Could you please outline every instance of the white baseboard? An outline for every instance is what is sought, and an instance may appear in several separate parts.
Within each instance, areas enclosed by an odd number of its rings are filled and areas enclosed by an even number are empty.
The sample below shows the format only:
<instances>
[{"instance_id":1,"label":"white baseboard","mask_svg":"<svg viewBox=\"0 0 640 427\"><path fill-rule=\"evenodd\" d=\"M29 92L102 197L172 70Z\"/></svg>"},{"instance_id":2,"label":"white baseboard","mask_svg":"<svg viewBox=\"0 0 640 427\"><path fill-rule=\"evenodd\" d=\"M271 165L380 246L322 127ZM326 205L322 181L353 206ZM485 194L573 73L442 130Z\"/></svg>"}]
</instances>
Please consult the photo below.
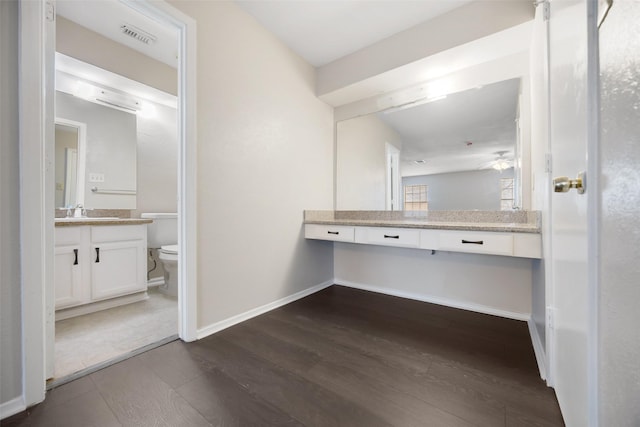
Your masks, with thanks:
<instances>
[{"instance_id":1,"label":"white baseboard","mask_svg":"<svg viewBox=\"0 0 640 427\"><path fill-rule=\"evenodd\" d=\"M334 281L335 284L353 288L394 296L404 298L430 303L487 314L523 321L528 321L531 315L527 313L520 313L497 309L492 307L488 307L483 305L470 303L464 303L455 300L444 298L434 297L427 295L413 293L390 288L378 287L344 280L336 278Z\"/></svg>"},{"instance_id":2,"label":"white baseboard","mask_svg":"<svg viewBox=\"0 0 640 427\"><path fill-rule=\"evenodd\" d=\"M302 298L317 292L334 284L334 280L329 280L320 284L259 307L250 310L245 312L207 326L203 328L198 329L197 334L197 339L201 339L208 336L232 326L285 305Z\"/></svg>"},{"instance_id":3,"label":"white baseboard","mask_svg":"<svg viewBox=\"0 0 640 427\"><path fill-rule=\"evenodd\" d=\"M0 420L7 418L13 415L23 411L26 409L26 405L23 396L20 396L0 404Z\"/></svg>"},{"instance_id":4,"label":"white baseboard","mask_svg":"<svg viewBox=\"0 0 640 427\"><path fill-rule=\"evenodd\" d=\"M528 324L529 330L536 359L540 373L541 378L545 381L547 377L546 360L546 356L544 348L537 328L532 318L527 322Z\"/></svg>"},{"instance_id":5,"label":"white baseboard","mask_svg":"<svg viewBox=\"0 0 640 427\"><path fill-rule=\"evenodd\" d=\"M59 310L55 312L55 321L62 320L99 311L108 309L149 299L147 291L143 291L137 293L114 298L104 300L92 303Z\"/></svg>"}]
</instances>

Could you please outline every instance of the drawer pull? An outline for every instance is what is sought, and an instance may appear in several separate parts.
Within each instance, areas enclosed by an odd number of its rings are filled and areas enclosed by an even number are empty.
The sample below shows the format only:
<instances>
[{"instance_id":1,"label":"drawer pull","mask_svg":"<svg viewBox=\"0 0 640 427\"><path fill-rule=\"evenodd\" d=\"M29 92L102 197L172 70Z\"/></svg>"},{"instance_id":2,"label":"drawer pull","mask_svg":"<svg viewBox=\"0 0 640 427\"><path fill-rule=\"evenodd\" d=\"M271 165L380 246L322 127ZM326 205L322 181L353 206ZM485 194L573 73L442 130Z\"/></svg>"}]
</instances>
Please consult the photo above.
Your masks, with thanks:
<instances>
[{"instance_id":1,"label":"drawer pull","mask_svg":"<svg viewBox=\"0 0 640 427\"><path fill-rule=\"evenodd\" d=\"M337 235L339 235L339 232L337 231L327 231L328 234Z\"/></svg>"},{"instance_id":2,"label":"drawer pull","mask_svg":"<svg viewBox=\"0 0 640 427\"><path fill-rule=\"evenodd\" d=\"M78 249L73 249L75 259L74 257L74 260L73 265L78 265Z\"/></svg>"},{"instance_id":3,"label":"drawer pull","mask_svg":"<svg viewBox=\"0 0 640 427\"><path fill-rule=\"evenodd\" d=\"M475 241L466 240L462 239L462 244L472 244L483 245L483 240L479 240Z\"/></svg>"},{"instance_id":4,"label":"drawer pull","mask_svg":"<svg viewBox=\"0 0 640 427\"><path fill-rule=\"evenodd\" d=\"M100 262L100 248L98 247L95 248L96 252L96 258L95 262L98 263Z\"/></svg>"},{"instance_id":5,"label":"drawer pull","mask_svg":"<svg viewBox=\"0 0 640 427\"><path fill-rule=\"evenodd\" d=\"M384 238L399 239L399 235L386 235L385 233Z\"/></svg>"}]
</instances>

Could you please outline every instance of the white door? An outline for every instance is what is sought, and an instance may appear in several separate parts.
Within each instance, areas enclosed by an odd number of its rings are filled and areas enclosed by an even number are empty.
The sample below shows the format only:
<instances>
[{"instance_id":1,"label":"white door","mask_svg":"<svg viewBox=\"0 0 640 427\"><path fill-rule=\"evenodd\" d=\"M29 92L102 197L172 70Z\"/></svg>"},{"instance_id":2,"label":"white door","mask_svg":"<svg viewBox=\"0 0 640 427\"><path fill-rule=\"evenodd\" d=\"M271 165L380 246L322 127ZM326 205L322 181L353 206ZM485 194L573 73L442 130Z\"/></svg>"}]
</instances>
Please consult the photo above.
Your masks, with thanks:
<instances>
[{"instance_id":1,"label":"white door","mask_svg":"<svg viewBox=\"0 0 640 427\"><path fill-rule=\"evenodd\" d=\"M567 426L589 426L589 358L590 328L588 268L588 201L590 194L587 186L586 194L579 194L575 189L562 193L551 193L551 295L547 295L549 331L551 335L550 349L551 373L558 400ZM587 0L567 1L551 1L549 29L550 140L551 144L552 172L554 177L565 176L575 180L579 172L587 171L587 163L589 118L588 111L589 102L588 77L590 71L588 63L588 49L595 47L587 44Z\"/></svg>"},{"instance_id":2,"label":"white door","mask_svg":"<svg viewBox=\"0 0 640 427\"><path fill-rule=\"evenodd\" d=\"M640 251L637 244L640 239L640 135L640 1L614 1L599 31L600 96L600 136L599 165L601 184L599 245L600 251L598 266L600 280L598 287L598 414L600 426L640 426L640 308Z\"/></svg>"}]
</instances>

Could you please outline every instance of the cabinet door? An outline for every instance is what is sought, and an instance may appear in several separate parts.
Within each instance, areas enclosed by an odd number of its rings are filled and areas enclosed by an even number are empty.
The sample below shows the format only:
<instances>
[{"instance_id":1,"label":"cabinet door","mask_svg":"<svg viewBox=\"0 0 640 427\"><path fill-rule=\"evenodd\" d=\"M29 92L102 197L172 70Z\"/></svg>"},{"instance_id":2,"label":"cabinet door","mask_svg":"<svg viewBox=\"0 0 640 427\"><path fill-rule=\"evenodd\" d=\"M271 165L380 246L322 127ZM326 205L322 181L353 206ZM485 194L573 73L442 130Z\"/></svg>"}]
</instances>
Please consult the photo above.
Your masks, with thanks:
<instances>
[{"instance_id":1,"label":"cabinet door","mask_svg":"<svg viewBox=\"0 0 640 427\"><path fill-rule=\"evenodd\" d=\"M91 299L94 301L128 294L146 290L146 240L141 240L130 241L95 243L91 245L90 257L91 269Z\"/></svg>"},{"instance_id":2,"label":"cabinet door","mask_svg":"<svg viewBox=\"0 0 640 427\"><path fill-rule=\"evenodd\" d=\"M82 292L81 267L81 261L86 262L86 260L81 260L80 245L74 245L70 246L57 246L55 249L54 266L55 276L55 310L73 306L84 303L84 292Z\"/></svg>"}]
</instances>

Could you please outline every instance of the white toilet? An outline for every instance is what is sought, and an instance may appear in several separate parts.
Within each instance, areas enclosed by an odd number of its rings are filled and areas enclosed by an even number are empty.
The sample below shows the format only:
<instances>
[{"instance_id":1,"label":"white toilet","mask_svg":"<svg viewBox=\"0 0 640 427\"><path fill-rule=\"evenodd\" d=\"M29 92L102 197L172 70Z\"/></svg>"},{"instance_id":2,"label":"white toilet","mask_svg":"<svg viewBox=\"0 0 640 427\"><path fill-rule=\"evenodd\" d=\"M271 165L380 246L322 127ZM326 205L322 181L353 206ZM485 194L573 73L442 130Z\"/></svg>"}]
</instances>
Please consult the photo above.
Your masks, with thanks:
<instances>
[{"instance_id":1,"label":"white toilet","mask_svg":"<svg viewBox=\"0 0 640 427\"><path fill-rule=\"evenodd\" d=\"M153 222L147 225L147 232L148 248L158 249L158 258L162 265L164 272L164 286L160 286L160 291L171 296L177 297L178 293L178 256L177 233L178 235L177 213L142 213L141 218L154 220Z\"/></svg>"}]
</instances>

